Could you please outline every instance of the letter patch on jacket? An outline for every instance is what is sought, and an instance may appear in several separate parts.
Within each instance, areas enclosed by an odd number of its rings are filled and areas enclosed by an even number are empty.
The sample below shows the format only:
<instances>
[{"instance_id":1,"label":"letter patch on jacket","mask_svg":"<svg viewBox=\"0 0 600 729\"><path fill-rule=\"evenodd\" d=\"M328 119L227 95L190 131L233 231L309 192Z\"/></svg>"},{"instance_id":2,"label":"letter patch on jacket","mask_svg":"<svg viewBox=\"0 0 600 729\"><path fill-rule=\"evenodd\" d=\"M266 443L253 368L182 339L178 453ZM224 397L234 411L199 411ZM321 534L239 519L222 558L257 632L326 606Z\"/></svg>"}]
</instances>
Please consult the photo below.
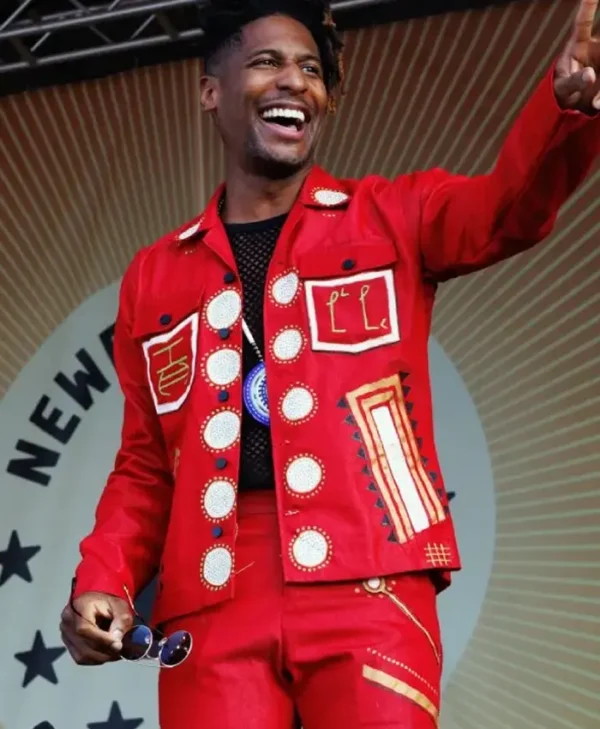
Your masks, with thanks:
<instances>
[{"instance_id":1,"label":"letter patch on jacket","mask_svg":"<svg viewBox=\"0 0 600 729\"><path fill-rule=\"evenodd\" d=\"M198 333L199 316L197 312L189 316L169 332L155 336L142 344L146 362L148 379L157 414L165 414L178 410L185 401L190 391L195 373Z\"/></svg>"},{"instance_id":2,"label":"letter patch on jacket","mask_svg":"<svg viewBox=\"0 0 600 729\"><path fill-rule=\"evenodd\" d=\"M305 286L312 350L358 353L400 340L397 304L392 270L359 273L351 276L325 280L310 280L305 282Z\"/></svg>"}]
</instances>

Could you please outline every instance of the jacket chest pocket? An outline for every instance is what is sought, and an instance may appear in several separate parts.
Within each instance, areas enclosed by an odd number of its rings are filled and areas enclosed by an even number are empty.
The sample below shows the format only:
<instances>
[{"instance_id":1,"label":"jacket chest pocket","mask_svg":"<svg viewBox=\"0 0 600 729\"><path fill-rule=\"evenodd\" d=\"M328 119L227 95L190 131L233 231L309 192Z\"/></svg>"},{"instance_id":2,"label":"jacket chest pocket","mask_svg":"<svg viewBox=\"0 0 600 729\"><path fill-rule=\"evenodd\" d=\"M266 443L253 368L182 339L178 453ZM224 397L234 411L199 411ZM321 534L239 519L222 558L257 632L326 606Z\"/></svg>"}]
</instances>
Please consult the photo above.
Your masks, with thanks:
<instances>
[{"instance_id":1,"label":"jacket chest pocket","mask_svg":"<svg viewBox=\"0 0 600 729\"><path fill-rule=\"evenodd\" d=\"M196 304L186 306L181 303L153 301L151 305L140 304L133 325L133 335L140 345L144 357L148 383L157 414L164 415L178 411L185 403L191 390L197 368L199 324L200 316Z\"/></svg>"},{"instance_id":2,"label":"jacket chest pocket","mask_svg":"<svg viewBox=\"0 0 600 729\"><path fill-rule=\"evenodd\" d=\"M376 239L371 241L342 246L316 255L302 257L298 263L299 274L303 283L312 350L345 353L358 353L400 341L398 310L394 272L397 256L396 248L390 241Z\"/></svg>"}]
</instances>

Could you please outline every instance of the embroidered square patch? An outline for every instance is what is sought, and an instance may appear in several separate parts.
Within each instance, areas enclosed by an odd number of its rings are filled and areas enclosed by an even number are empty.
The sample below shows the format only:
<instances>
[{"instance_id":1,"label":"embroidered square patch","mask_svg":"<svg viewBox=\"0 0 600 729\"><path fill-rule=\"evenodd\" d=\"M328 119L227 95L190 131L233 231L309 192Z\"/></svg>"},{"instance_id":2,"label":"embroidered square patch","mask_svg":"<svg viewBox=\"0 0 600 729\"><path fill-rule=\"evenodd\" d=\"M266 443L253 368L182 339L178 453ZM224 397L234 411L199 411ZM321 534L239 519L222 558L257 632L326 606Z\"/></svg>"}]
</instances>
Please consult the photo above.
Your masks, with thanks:
<instances>
[{"instance_id":1,"label":"embroidered square patch","mask_svg":"<svg viewBox=\"0 0 600 729\"><path fill-rule=\"evenodd\" d=\"M305 281L305 288L312 350L319 351L357 353L388 344L400 341L397 303L392 270L364 272L334 279Z\"/></svg>"},{"instance_id":2,"label":"embroidered square patch","mask_svg":"<svg viewBox=\"0 0 600 729\"><path fill-rule=\"evenodd\" d=\"M157 413L164 414L178 410L185 401L190 391L195 374L197 347L199 315L195 312L181 322L169 332L155 336L143 343L143 349L146 361L148 381Z\"/></svg>"}]
</instances>

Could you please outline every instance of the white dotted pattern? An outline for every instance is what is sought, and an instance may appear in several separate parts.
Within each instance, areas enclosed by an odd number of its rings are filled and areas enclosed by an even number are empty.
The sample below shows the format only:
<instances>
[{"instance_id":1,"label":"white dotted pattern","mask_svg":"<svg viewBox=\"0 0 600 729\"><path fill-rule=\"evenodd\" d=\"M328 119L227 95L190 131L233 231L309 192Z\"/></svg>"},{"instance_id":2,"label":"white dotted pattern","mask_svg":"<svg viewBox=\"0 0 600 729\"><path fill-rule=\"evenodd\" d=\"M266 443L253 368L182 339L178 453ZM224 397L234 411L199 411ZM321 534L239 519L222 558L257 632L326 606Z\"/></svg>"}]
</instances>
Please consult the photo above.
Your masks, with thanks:
<instances>
[{"instance_id":1,"label":"white dotted pattern","mask_svg":"<svg viewBox=\"0 0 600 729\"><path fill-rule=\"evenodd\" d=\"M236 496L235 486L229 481L218 479L211 482L207 487L204 494L203 503L205 511L209 518L219 520L227 518L232 512L235 504Z\"/></svg>"},{"instance_id":2,"label":"white dotted pattern","mask_svg":"<svg viewBox=\"0 0 600 729\"><path fill-rule=\"evenodd\" d=\"M291 272L278 278L273 282L271 291L274 301L281 306L287 306L293 301L299 290L299 277L295 272Z\"/></svg>"},{"instance_id":3,"label":"white dotted pattern","mask_svg":"<svg viewBox=\"0 0 600 729\"><path fill-rule=\"evenodd\" d=\"M294 493L304 495L309 494L316 490L321 484L323 477L323 470L319 462L315 459L309 456L301 456L292 460L289 464L286 470L286 480L288 488Z\"/></svg>"},{"instance_id":4,"label":"white dotted pattern","mask_svg":"<svg viewBox=\"0 0 600 729\"><path fill-rule=\"evenodd\" d=\"M292 422L300 421L308 417L312 412L314 408L315 402L313 395L309 390L300 386L291 388L282 400L281 409L284 418Z\"/></svg>"},{"instance_id":5,"label":"white dotted pattern","mask_svg":"<svg viewBox=\"0 0 600 729\"><path fill-rule=\"evenodd\" d=\"M241 372L241 356L236 350L227 348L216 351L209 356L206 361L206 373L207 377L212 384L219 386L225 386L230 384L238 378Z\"/></svg>"},{"instance_id":6,"label":"white dotted pattern","mask_svg":"<svg viewBox=\"0 0 600 729\"><path fill-rule=\"evenodd\" d=\"M279 333L275 338L272 346L273 356L278 360L284 362L294 360L298 355L302 349L304 341L301 331L296 329L288 329Z\"/></svg>"},{"instance_id":7,"label":"white dotted pattern","mask_svg":"<svg viewBox=\"0 0 600 729\"><path fill-rule=\"evenodd\" d=\"M232 411L227 410L218 413L212 416L205 425L203 436L206 443L209 448L215 450L223 450L228 448L236 442L240 435L240 430L241 420L239 415Z\"/></svg>"},{"instance_id":8,"label":"white dotted pattern","mask_svg":"<svg viewBox=\"0 0 600 729\"><path fill-rule=\"evenodd\" d=\"M322 189L314 192L315 200L320 204L327 206L334 206L342 203L348 200L348 195L342 192L334 190Z\"/></svg>"},{"instance_id":9,"label":"white dotted pattern","mask_svg":"<svg viewBox=\"0 0 600 729\"><path fill-rule=\"evenodd\" d=\"M204 580L210 585L214 587L222 587L227 583L231 576L233 564L233 559L231 553L225 547L215 547L205 554L202 570Z\"/></svg>"},{"instance_id":10,"label":"white dotted pattern","mask_svg":"<svg viewBox=\"0 0 600 729\"><path fill-rule=\"evenodd\" d=\"M206 310L206 319L210 327L216 330L228 328L232 326L239 318L242 310L242 300L239 293L232 290L222 292L214 297L208 304Z\"/></svg>"},{"instance_id":11,"label":"white dotted pattern","mask_svg":"<svg viewBox=\"0 0 600 729\"><path fill-rule=\"evenodd\" d=\"M292 553L295 560L300 566L309 569L313 569L322 565L327 561L329 554L329 545L325 536L315 529L307 529L298 534L292 544Z\"/></svg>"}]
</instances>

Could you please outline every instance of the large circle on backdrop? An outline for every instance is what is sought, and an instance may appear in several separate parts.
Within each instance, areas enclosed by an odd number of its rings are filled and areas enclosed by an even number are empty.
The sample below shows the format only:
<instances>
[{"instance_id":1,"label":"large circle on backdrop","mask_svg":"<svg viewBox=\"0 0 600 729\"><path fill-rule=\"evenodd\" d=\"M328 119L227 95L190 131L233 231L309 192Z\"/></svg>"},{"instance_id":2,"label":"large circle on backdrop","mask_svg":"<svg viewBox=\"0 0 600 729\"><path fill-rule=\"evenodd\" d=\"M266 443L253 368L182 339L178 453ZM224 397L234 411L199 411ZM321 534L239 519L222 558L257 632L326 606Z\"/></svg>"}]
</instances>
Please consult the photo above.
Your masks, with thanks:
<instances>
[{"instance_id":1,"label":"large circle on backdrop","mask_svg":"<svg viewBox=\"0 0 600 729\"><path fill-rule=\"evenodd\" d=\"M38 444L59 453L57 465L42 470L52 477L45 488L8 475L3 486L5 507L0 516L0 534L5 538L15 529L24 547L33 542L42 548L31 565L33 584L14 579L0 591L0 607L5 624L10 625L0 660L0 693L3 697L3 715L9 726L28 727L48 718L59 726L78 726L101 720L107 709L107 696L124 713L156 723L154 692L156 673L122 663L93 672L74 665L66 654L58 657L53 665L61 690L39 676L27 691L36 701L23 701L23 666L13 657L30 649L38 629L48 649L61 646L56 623L69 589L69 581L78 559L77 544L92 526L95 507L118 448L122 415L122 397L110 359L100 336L114 321L118 291L116 283L90 297L43 343L8 391L0 409L0 455L4 464L12 460L17 437ZM441 597L440 610L445 652L445 682L450 678L471 637L483 603L492 566L494 542L494 504L492 472L484 436L475 407L459 375L440 346L432 340L430 349L438 450L448 489L456 493L452 506L465 570L455 576L455 585ZM59 370L71 375L78 367L75 353L83 350L90 356L106 382L104 393L93 392L94 403L85 412L52 381ZM58 422L62 428L73 414L82 419L68 444L61 445L44 434L28 420L42 396L48 395L52 407L64 412Z\"/></svg>"}]
</instances>

